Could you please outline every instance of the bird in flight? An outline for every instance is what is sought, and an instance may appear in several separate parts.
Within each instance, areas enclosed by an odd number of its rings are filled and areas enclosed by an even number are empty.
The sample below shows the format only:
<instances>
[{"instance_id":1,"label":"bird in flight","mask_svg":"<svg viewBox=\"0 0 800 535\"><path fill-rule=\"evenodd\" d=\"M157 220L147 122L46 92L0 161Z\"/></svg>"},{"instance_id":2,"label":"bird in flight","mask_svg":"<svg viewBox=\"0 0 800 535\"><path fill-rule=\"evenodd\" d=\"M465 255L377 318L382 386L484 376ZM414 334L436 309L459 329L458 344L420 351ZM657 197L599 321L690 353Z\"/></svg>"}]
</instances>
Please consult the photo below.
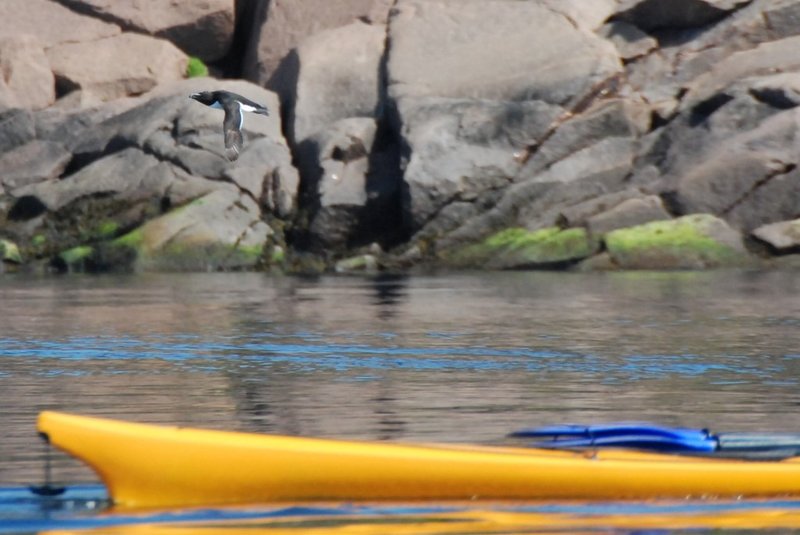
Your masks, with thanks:
<instances>
[{"instance_id":1,"label":"bird in flight","mask_svg":"<svg viewBox=\"0 0 800 535\"><path fill-rule=\"evenodd\" d=\"M190 98L210 107L224 110L223 130L224 134L225 154L230 161L235 161L239 156L243 143L242 129L244 118L244 112L250 112L263 115L269 115L267 107L252 101L238 94L226 91L219 90L217 91L207 91L190 94Z\"/></svg>"}]
</instances>

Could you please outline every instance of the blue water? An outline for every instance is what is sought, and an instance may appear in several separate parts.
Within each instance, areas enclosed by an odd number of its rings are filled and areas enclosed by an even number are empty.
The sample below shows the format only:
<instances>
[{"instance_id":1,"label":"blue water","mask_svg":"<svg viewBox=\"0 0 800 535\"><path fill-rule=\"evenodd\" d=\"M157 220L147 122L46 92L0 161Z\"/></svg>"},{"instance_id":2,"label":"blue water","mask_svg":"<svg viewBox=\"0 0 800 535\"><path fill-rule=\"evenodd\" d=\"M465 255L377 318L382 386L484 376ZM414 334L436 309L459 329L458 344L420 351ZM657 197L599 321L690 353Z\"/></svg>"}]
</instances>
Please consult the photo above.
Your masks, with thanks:
<instances>
[{"instance_id":1,"label":"blue water","mask_svg":"<svg viewBox=\"0 0 800 535\"><path fill-rule=\"evenodd\" d=\"M405 522L428 520L444 513L472 511L468 505L389 504L289 505L183 509L154 512L114 512L101 485L70 486L63 495L52 498L34 497L27 488L7 487L0 490L0 535L64 530L77 531L132 525L143 525L154 528L191 522L196 526L218 526L247 527L242 522L260 521L244 531L248 533L258 532L258 525L266 527L277 520L283 528L289 520L298 534L302 535L304 524L317 529L319 520L352 524L369 523L375 519L401 519ZM800 512L800 500L759 500L755 501L647 502L554 503L510 505L488 504L477 509L482 510L568 516L593 527L592 531L607 533L612 529L603 527L602 518L612 516L623 516L634 527L639 520L645 527L649 517L663 515L684 518L699 515L718 516L749 513L794 514ZM571 533L573 528L548 528L537 523L525 529L525 533ZM671 530L626 527L613 529L613 533L667 533ZM800 527L794 522L782 527L756 530L753 532L800 533ZM718 528L704 528L699 525L689 530L693 533L726 533ZM464 533L481 533L469 530L468 523Z\"/></svg>"},{"instance_id":2,"label":"blue water","mask_svg":"<svg viewBox=\"0 0 800 535\"><path fill-rule=\"evenodd\" d=\"M512 429L558 423L634 420L726 431L800 430L800 274L789 272L732 272L711 272L574 274L556 273L460 274L413 276L291 278L249 274L222 274L40 277L0 276L0 430L0 527L12 521L48 522L47 529L74 522L98 522L103 495L84 496L98 480L91 471L62 454L53 456L53 479L69 488L76 501L56 499L42 510L42 502L6 498L21 486L41 483L44 450L35 433L35 414L47 408L151 422L251 431L383 440L497 443ZM24 531L44 529L30 524Z\"/></svg>"}]
</instances>

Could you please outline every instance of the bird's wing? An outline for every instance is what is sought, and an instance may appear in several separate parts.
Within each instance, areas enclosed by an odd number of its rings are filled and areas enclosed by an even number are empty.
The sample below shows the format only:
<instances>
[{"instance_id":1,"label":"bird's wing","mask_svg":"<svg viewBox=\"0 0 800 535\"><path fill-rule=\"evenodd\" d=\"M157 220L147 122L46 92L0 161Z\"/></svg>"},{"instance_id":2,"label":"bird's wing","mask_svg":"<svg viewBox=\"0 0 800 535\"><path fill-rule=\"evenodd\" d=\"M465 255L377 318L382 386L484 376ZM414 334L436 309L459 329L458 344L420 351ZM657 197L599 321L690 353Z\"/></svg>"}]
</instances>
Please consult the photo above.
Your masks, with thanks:
<instances>
[{"instance_id":1,"label":"bird's wing","mask_svg":"<svg viewBox=\"0 0 800 535\"><path fill-rule=\"evenodd\" d=\"M267 107L246 98L240 95L236 96L244 110L250 112L263 115L270 115Z\"/></svg>"},{"instance_id":2,"label":"bird's wing","mask_svg":"<svg viewBox=\"0 0 800 535\"><path fill-rule=\"evenodd\" d=\"M243 142L243 136L241 130L243 122L243 115L239 105L235 105L226 107L225 118L224 116L223 126L225 145L225 153L227 158L232 161L237 159L241 150Z\"/></svg>"}]
</instances>

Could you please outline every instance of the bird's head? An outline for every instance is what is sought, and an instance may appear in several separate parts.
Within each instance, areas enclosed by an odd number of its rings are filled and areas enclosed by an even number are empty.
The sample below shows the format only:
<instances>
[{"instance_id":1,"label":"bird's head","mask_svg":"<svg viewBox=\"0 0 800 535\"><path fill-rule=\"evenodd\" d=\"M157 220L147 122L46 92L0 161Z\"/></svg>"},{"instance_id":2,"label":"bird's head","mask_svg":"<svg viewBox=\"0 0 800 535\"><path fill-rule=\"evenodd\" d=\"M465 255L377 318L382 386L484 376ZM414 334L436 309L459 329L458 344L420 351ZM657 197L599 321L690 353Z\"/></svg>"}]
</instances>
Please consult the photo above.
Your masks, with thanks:
<instances>
[{"instance_id":1,"label":"bird's head","mask_svg":"<svg viewBox=\"0 0 800 535\"><path fill-rule=\"evenodd\" d=\"M202 92L192 93L189 98L193 99L201 103L209 106L213 104L216 100L213 92L206 91Z\"/></svg>"}]
</instances>

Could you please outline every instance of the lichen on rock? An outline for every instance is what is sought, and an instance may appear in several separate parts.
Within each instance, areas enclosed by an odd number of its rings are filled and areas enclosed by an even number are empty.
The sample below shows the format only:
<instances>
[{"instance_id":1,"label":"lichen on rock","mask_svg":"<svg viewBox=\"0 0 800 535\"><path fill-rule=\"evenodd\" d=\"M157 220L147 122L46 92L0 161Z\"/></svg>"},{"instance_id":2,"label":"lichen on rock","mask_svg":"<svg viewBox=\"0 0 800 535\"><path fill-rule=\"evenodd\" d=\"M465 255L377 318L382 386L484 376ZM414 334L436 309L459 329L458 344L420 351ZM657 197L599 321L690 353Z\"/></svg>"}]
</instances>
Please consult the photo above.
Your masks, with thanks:
<instances>
[{"instance_id":1,"label":"lichen on rock","mask_svg":"<svg viewBox=\"0 0 800 535\"><path fill-rule=\"evenodd\" d=\"M613 263L623 269L696 269L745 266L751 264L754 260L745 249L740 233L729 226L722 220L709 214L694 214L667 221L656 221L637 226L612 231L605 236L604 243Z\"/></svg>"},{"instance_id":2,"label":"lichen on rock","mask_svg":"<svg viewBox=\"0 0 800 535\"><path fill-rule=\"evenodd\" d=\"M453 250L443 252L441 256L445 263L459 267L470 267L500 269L528 268L535 267L543 268L567 265L592 255L597 249L597 245L583 228L562 229L553 227L532 231L516 227L503 230L490 236L480 243L459 247Z\"/></svg>"}]
</instances>

